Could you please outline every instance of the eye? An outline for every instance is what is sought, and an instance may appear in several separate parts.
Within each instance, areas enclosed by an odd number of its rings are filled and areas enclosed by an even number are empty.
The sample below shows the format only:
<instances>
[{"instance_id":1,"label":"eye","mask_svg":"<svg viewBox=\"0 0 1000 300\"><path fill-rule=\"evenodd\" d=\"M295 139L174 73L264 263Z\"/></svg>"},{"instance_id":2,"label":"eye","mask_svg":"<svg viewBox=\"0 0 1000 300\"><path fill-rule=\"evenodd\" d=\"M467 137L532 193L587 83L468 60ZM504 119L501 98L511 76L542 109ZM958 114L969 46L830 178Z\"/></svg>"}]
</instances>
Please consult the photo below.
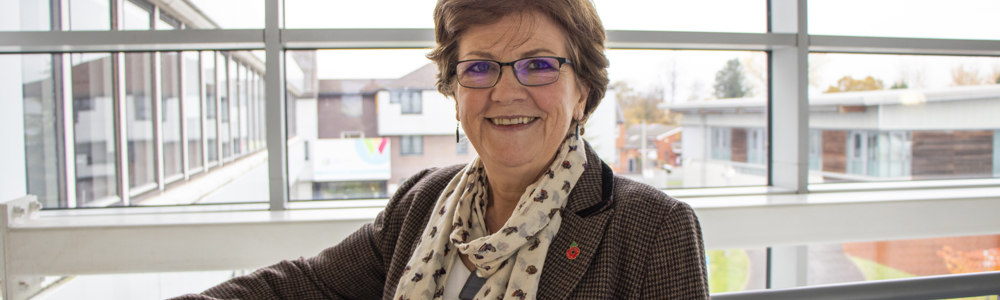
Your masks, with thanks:
<instances>
[{"instance_id":1,"label":"eye","mask_svg":"<svg viewBox=\"0 0 1000 300\"><path fill-rule=\"evenodd\" d=\"M489 73L493 66L490 62L486 61L475 61L473 62L469 62L466 68L465 73Z\"/></svg>"},{"instance_id":2,"label":"eye","mask_svg":"<svg viewBox=\"0 0 1000 300\"><path fill-rule=\"evenodd\" d=\"M539 59L531 59L527 65L526 68L529 70L546 70L554 68L552 62L546 59L542 58L537 58Z\"/></svg>"}]
</instances>

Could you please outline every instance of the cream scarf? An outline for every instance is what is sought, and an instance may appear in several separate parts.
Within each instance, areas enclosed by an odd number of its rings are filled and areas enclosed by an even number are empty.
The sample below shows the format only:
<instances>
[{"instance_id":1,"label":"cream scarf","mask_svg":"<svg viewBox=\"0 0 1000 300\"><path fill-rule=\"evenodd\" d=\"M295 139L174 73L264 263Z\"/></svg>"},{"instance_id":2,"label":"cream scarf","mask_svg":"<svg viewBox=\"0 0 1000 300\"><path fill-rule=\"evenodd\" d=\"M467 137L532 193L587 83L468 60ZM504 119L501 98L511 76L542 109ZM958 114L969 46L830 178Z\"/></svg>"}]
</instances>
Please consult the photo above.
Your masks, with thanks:
<instances>
[{"instance_id":1,"label":"cream scarf","mask_svg":"<svg viewBox=\"0 0 1000 300\"><path fill-rule=\"evenodd\" d=\"M462 262L455 253L460 252L467 255L472 263L476 265L476 275L488 279L476 296L482 299L535 299L547 251L561 224L561 211L565 205L569 194L584 171L587 161L582 142L576 134L569 134L560 147L552 164L539 180L529 186L521 197L518 206L499 232L491 235L485 226L484 211L486 206L487 180L482 161L477 157L452 179L436 203L428 223L399 281L396 291L397 299L432 299L441 298L451 265Z\"/></svg>"}]
</instances>

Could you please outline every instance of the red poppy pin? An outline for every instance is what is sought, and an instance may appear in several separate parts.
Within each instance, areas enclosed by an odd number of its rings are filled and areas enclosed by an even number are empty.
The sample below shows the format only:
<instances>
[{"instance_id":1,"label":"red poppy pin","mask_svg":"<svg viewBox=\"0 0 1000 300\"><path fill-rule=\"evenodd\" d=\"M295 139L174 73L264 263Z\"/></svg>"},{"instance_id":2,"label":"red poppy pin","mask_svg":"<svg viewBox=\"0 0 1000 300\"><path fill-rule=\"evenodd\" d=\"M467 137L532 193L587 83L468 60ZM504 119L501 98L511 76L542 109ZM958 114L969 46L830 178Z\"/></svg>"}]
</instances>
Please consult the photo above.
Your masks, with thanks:
<instances>
[{"instance_id":1,"label":"red poppy pin","mask_svg":"<svg viewBox=\"0 0 1000 300\"><path fill-rule=\"evenodd\" d=\"M566 255L568 259L576 259L577 257L580 253L580 248L579 250L578 245L575 241L569 246L571 247L567 250Z\"/></svg>"}]
</instances>

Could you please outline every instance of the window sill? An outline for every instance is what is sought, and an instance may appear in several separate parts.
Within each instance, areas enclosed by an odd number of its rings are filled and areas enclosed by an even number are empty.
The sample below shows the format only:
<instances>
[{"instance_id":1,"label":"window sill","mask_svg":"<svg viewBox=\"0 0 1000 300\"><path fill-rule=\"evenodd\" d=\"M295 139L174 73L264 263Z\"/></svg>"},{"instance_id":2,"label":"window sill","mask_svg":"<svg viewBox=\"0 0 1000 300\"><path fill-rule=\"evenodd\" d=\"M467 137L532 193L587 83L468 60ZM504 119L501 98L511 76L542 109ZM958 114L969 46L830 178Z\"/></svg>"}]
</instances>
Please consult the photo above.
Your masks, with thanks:
<instances>
[{"instance_id":1,"label":"window sill","mask_svg":"<svg viewBox=\"0 0 1000 300\"><path fill-rule=\"evenodd\" d=\"M52 275L254 269L285 259L314 255L323 249L336 244L363 224L372 221L383 208L388 199L315 201L295 201L288 203L291 209L278 212L267 211L267 203L89 209L41 211L38 218L13 227L8 232L10 247L11 269L15 274ZM995 217L1000 208L1000 186L956 188L932 188L913 190L832 191L799 195L771 187L750 187L669 191L672 195L690 204L699 217L706 249L744 248L956 236L1000 234L1000 220Z\"/></svg>"}]
</instances>

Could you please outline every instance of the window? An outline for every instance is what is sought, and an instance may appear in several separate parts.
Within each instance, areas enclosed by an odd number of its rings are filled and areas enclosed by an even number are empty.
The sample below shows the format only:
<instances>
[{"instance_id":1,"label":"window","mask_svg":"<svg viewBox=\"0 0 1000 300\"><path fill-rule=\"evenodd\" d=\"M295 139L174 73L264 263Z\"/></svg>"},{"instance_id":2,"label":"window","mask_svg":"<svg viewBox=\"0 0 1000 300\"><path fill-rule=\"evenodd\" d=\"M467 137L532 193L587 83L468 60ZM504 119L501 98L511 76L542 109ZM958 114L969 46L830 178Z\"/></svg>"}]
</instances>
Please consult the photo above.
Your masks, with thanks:
<instances>
[{"instance_id":1,"label":"window","mask_svg":"<svg viewBox=\"0 0 1000 300\"><path fill-rule=\"evenodd\" d=\"M179 63L178 53L174 52L159 53L160 57L161 83L160 87L161 93L160 105L161 115L161 134L164 175L165 181L173 181L179 176L183 177L183 147L181 137L181 105Z\"/></svg>"},{"instance_id":2,"label":"window","mask_svg":"<svg viewBox=\"0 0 1000 300\"><path fill-rule=\"evenodd\" d=\"M345 117L361 117L363 114L363 104L361 95L345 95L341 97L341 115Z\"/></svg>"},{"instance_id":3,"label":"window","mask_svg":"<svg viewBox=\"0 0 1000 300\"><path fill-rule=\"evenodd\" d=\"M72 93L74 101L73 121L74 153L73 170L75 170L75 197L66 202L67 207L106 206L119 202L119 197L116 140L113 119L115 108L111 74L112 56L106 53L81 53L70 55L70 63L72 70Z\"/></svg>"},{"instance_id":4,"label":"window","mask_svg":"<svg viewBox=\"0 0 1000 300\"><path fill-rule=\"evenodd\" d=\"M818 130L809 130L809 170L822 171L822 155L823 139L822 132Z\"/></svg>"},{"instance_id":5,"label":"window","mask_svg":"<svg viewBox=\"0 0 1000 300\"><path fill-rule=\"evenodd\" d=\"M202 107L201 75L201 70L200 53L195 51L186 51L182 53L183 81L183 92L184 114L187 129L186 134L188 154L188 165L189 169L197 169L203 166L203 157L202 140L203 136Z\"/></svg>"},{"instance_id":6,"label":"window","mask_svg":"<svg viewBox=\"0 0 1000 300\"><path fill-rule=\"evenodd\" d=\"M423 155L423 136L400 136L400 155Z\"/></svg>"},{"instance_id":7,"label":"window","mask_svg":"<svg viewBox=\"0 0 1000 300\"><path fill-rule=\"evenodd\" d=\"M751 164L766 165L767 161L767 149L766 145L767 143L766 130L762 128L751 128L747 130L747 162Z\"/></svg>"},{"instance_id":8,"label":"window","mask_svg":"<svg viewBox=\"0 0 1000 300\"><path fill-rule=\"evenodd\" d=\"M993 57L817 53L810 55L811 73L809 127L822 136L821 168L823 176L810 179L812 183L847 181L890 181L996 177L991 169L993 152L992 137L995 126L1000 126L991 112L1000 109L1000 85L995 84L1000 75L1000 59Z\"/></svg>"},{"instance_id":9,"label":"window","mask_svg":"<svg viewBox=\"0 0 1000 300\"><path fill-rule=\"evenodd\" d=\"M712 128L712 137L711 141L712 145L712 159L718 160L729 161L732 159L732 151L731 147L732 135L732 130L729 128Z\"/></svg>"},{"instance_id":10,"label":"window","mask_svg":"<svg viewBox=\"0 0 1000 300\"><path fill-rule=\"evenodd\" d=\"M404 91L400 93L400 99L399 101L401 105L403 114L420 114L422 111L422 100L421 91Z\"/></svg>"},{"instance_id":11,"label":"window","mask_svg":"<svg viewBox=\"0 0 1000 300\"><path fill-rule=\"evenodd\" d=\"M218 161L218 131L217 116L220 114L217 112L218 106L218 90L216 69L216 54L212 51L201 51L201 67L202 71L201 76L203 79L203 88L205 116L204 131L206 138L205 154L209 163Z\"/></svg>"},{"instance_id":12,"label":"window","mask_svg":"<svg viewBox=\"0 0 1000 300\"><path fill-rule=\"evenodd\" d=\"M468 144L454 145L454 103L434 91L433 71L427 82L426 46L434 44L426 29L412 31L386 28L429 28L432 23L421 11L431 12L433 1L402 1L396 5L298 0L277 0L287 8L281 44L267 56L285 58L286 78L299 83L267 83L289 88L285 100L288 124L265 123L263 51L241 51L262 45L260 33L236 45L205 40L196 44L174 43L180 31L149 35L147 45L123 40L140 30L263 28L264 1L191 1L90 0L44 1L12 0L0 14L0 38L14 37L9 31L64 31L69 40L33 39L47 45L8 47L0 59L9 70L0 77L2 103L18 106L23 126L23 168L9 168L24 176L26 192L38 195L46 209L150 205L156 208L122 208L127 211L203 210L174 204L259 202L240 207L266 208L265 201L386 198L404 179L423 168L468 162ZM995 116L999 100L995 26L987 24L996 5L989 1L955 1L944 4L809 1L808 50L768 18L781 19L791 1L735 0L635 2L597 0L596 4L608 30L611 88L588 124L586 138L616 173L661 188L686 201L698 199L684 195L740 191L749 197L712 197L743 205L755 198L781 198L789 190L801 196L837 195L840 188L881 189L885 195L918 198L900 186L924 186L923 182L828 184L835 182L929 180L929 186L945 186L951 195L976 192L968 186L993 186L1000 175L1000 127ZM910 246L875 225L865 238L884 242L809 245L809 269L832 276L809 276L809 284L875 278L880 274L931 275L898 259L932 261L940 268L948 256L979 260L996 248L993 236L973 237L981 244L932 248L947 255L911 255ZM779 257L765 258L763 249L730 244L707 252L712 293L758 287L764 272ZM222 177L227 184L198 197L167 198L198 180ZM296 28L322 28L377 28L360 41L321 40L314 37L350 36L359 30L296 31ZM266 151L263 131L288 132L287 151ZM724 234L713 227L739 228L740 223L703 214L706 236ZM978 212L987 202L961 211L933 212L953 219L989 220ZM789 112L786 91L806 91L809 106ZM921 202L943 209L969 203L955 195ZM279 179L288 181L288 199L270 199L268 186ZM47 215L96 213L110 221L120 217L111 209L43 212ZM981 227L936 227L932 234L969 236ZM808 62L808 72L779 74L791 61ZM377 207L372 201L295 204L291 206L357 205ZM268 159L284 160L288 167L284 175L268 170ZM237 41L251 30L204 33ZM672 172L634 173L674 161ZM362 95L345 105L355 118L343 118L342 95ZM344 152L353 155L351 169L333 159ZM130 251L154 240L143 236L123 248ZM824 235L819 229L810 241L826 238L840 242L851 237ZM89 31L113 31L98 34L111 42L93 42ZM891 218L902 212L858 209ZM82 238L79 250L103 249ZM738 189L680 189L723 186L752 186ZM808 176L788 169L808 164ZM52 265L74 265L51 255ZM919 218L893 224L913 223L928 228ZM877 36L922 38L909 40L886 39ZM888 15L900 16L898 22L884 22ZM95 235L91 227L73 229ZM221 226L207 221L200 229ZM394 40L399 36L418 37L412 40ZM809 121L807 137L801 120Z\"/></svg>"}]
</instances>

